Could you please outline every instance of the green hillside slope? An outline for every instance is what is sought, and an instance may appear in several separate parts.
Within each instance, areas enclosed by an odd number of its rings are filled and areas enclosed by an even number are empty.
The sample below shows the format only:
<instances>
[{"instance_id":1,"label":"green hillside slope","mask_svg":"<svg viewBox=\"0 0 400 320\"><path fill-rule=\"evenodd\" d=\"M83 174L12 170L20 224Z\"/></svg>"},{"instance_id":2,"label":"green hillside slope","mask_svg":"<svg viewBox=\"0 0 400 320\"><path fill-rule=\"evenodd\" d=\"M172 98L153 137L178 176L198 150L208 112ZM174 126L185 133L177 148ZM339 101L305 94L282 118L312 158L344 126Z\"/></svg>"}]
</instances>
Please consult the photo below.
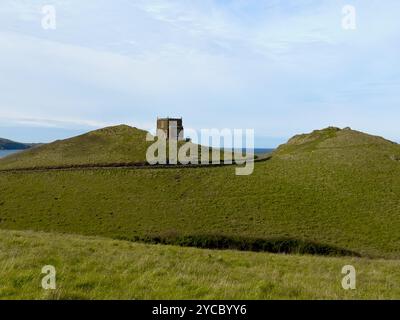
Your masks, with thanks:
<instances>
[{"instance_id":1,"label":"green hillside slope","mask_svg":"<svg viewBox=\"0 0 400 320\"><path fill-rule=\"evenodd\" d=\"M123 125L96 130L70 139L57 141L36 147L21 153L15 154L0 161L0 169L62 166L90 164L125 163L134 162L145 162L146 149L152 142L146 142L146 131Z\"/></svg>"},{"instance_id":2,"label":"green hillside slope","mask_svg":"<svg viewBox=\"0 0 400 320\"><path fill-rule=\"evenodd\" d=\"M101 238L27 232L0 231L0 299L400 299L400 262L396 260L376 260L349 258L325 258L309 256L283 255L229 251L207 250L138 244ZM41 270L44 265L51 265L56 268L57 276L56 281L57 289L45 291L40 286L42 277ZM355 267L357 274L356 290L343 290L341 286L343 266L351 264Z\"/></svg>"},{"instance_id":3,"label":"green hillside slope","mask_svg":"<svg viewBox=\"0 0 400 320\"><path fill-rule=\"evenodd\" d=\"M0 170L17 169L32 169L68 167L91 166L111 166L141 164L146 164L146 152L149 146L155 142L151 141L146 141L147 131L142 130L125 125L108 127L90 132L79 136L64 140L59 140L52 143L37 146L27 151L12 155L0 160ZM197 145L193 145L197 148L199 160L202 152L209 153L211 158L212 149ZM220 154L220 159L224 159L225 153L221 149ZM177 144L181 146L186 143L182 141Z\"/></svg>"},{"instance_id":4,"label":"green hillside slope","mask_svg":"<svg viewBox=\"0 0 400 320\"><path fill-rule=\"evenodd\" d=\"M249 176L236 176L234 167L182 169L112 169L36 172L0 173L0 229L25 229L77 233L88 235L99 235L133 240L142 239L172 243L190 241L178 237L195 235L201 239L211 234L224 235L228 240L237 239L260 238L265 240L288 239L315 243L353 251L365 256L391 258L400 258L400 150L398 145L377 137L350 130L341 130L329 128L291 141L288 145L280 147L269 161L256 163L254 173Z\"/></svg>"},{"instance_id":5,"label":"green hillside slope","mask_svg":"<svg viewBox=\"0 0 400 320\"><path fill-rule=\"evenodd\" d=\"M376 148L376 152L382 152L389 151L398 154L400 146L393 142L380 137L353 130L350 128L341 129L334 127L329 127L322 130L316 130L308 134L297 135L290 139L286 144L282 145L276 150L275 155L302 155L312 153L316 151L327 151L331 154L335 154L335 150L346 149L351 149L347 157L353 160L354 154L358 149L363 148L367 151Z\"/></svg>"}]
</instances>

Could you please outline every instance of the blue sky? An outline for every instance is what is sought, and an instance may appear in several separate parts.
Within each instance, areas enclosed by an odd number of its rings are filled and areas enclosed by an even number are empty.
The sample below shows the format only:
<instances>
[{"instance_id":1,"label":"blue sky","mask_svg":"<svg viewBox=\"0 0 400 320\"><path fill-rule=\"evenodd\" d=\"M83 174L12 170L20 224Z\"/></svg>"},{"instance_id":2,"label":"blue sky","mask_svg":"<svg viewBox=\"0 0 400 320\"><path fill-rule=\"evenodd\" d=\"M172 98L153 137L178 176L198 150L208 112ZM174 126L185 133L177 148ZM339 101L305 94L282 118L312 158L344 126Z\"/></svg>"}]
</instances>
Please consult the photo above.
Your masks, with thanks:
<instances>
[{"instance_id":1,"label":"blue sky","mask_svg":"<svg viewBox=\"0 0 400 320\"><path fill-rule=\"evenodd\" d=\"M325 1L307 0L195 0L191 1L163 0L30 0L2 0L0 6L0 136L26 142L45 142L68 137L104 126L124 123L149 130L154 129L156 116L183 116L185 126L193 128L254 128L257 147L273 147L295 134L329 126L350 127L399 141L400 93L400 0ZM54 5L57 13L57 30L45 30L41 27L42 5ZM343 30L342 25L342 9L347 3L356 7L357 30Z\"/></svg>"}]
</instances>

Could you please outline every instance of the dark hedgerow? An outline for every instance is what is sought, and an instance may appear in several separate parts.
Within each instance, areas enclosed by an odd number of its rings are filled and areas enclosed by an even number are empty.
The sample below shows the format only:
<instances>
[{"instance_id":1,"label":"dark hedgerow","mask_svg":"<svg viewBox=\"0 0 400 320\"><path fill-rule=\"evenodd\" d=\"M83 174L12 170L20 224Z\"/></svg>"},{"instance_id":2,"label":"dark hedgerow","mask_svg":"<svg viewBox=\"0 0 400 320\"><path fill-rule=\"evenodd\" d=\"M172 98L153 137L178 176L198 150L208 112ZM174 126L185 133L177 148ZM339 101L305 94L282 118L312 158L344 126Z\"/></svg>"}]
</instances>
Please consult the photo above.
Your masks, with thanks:
<instances>
[{"instance_id":1,"label":"dark hedgerow","mask_svg":"<svg viewBox=\"0 0 400 320\"><path fill-rule=\"evenodd\" d=\"M288 238L263 238L243 237L239 236L233 237L223 235L209 234L183 235L179 235L173 232L169 232L162 234L157 234L142 236L135 236L130 239L123 239L138 242L157 244L177 245L184 247L192 247L208 249L227 249L244 251L265 252L287 254L304 254L330 256L352 256L361 257L359 253L353 251L315 242Z\"/></svg>"}]
</instances>

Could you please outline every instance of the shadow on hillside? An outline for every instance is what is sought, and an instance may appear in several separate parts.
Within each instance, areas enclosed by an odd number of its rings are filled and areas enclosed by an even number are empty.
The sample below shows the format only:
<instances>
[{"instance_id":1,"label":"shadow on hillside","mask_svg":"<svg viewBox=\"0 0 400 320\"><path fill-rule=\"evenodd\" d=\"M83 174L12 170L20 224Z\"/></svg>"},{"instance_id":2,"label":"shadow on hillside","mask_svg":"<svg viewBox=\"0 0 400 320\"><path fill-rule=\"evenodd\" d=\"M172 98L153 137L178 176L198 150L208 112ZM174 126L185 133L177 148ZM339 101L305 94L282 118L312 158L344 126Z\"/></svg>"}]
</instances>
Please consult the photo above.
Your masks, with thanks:
<instances>
[{"instance_id":1,"label":"shadow on hillside","mask_svg":"<svg viewBox=\"0 0 400 320\"><path fill-rule=\"evenodd\" d=\"M269 239L248 237L233 237L221 235L204 234L192 235L177 235L173 233L166 233L158 235L136 236L130 239L123 239L126 240L155 244L159 244L176 245L186 247L193 247L207 249L227 249L245 251L262 252L266 252L284 254L303 254L329 256L349 256L360 257L361 255L356 252L328 245L296 239L274 238Z\"/></svg>"}]
</instances>

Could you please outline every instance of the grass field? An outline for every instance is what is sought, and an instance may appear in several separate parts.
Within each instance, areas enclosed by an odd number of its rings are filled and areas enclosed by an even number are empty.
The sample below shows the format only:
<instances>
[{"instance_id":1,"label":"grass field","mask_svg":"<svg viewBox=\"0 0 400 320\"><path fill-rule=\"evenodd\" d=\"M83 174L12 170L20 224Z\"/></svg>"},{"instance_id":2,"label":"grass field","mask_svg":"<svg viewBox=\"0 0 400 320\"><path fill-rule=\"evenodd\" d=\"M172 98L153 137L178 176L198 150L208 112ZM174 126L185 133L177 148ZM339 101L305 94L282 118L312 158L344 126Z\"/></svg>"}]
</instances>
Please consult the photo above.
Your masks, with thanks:
<instances>
[{"instance_id":1,"label":"grass field","mask_svg":"<svg viewBox=\"0 0 400 320\"><path fill-rule=\"evenodd\" d=\"M184 169L114 169L37 172L0 173L0 229L28 229L40 231L73 233L134 240L138 237L164 237L171 234L204 236L216 234L228 237L255 237L265 239L290 239L316 243L353 251L364 256L379 258L400 258L400 164L397 158L400 153L399 146L383 139L348 130L337 131L329 129L314 134L290 150L279 148L270 161L257 163L253 174L249 176L235 176L233 167Z\"/></svg>"},{"instance_id":2,"label":"grass field","mask_svg":"<svg viewBox=\"0 0 400 320\"><path fill-rule=\"evenodd\" d=\"M335 299L352 299L399 298L400 234L400 146L387 140L348 129L327 128L305 135L296 136L275 151L270 160L255 163L254 173L248 176L235 176L235 166L156 169L111 168L0 172L0 298L24 298L93 299L97 298L230 299ZM52 263L59 271L59 287L57 291L45 292L39 288L40 267ZM358 288L354 291L345 291L340 287L341 269L345 264L354 264L358 273ZM30 159L25 154L0 160L0 167L17 168ZM293 255L186 248L181 246L191 246L291 253ZM159 243L164 245L151 245L132 241ZM45 155L36 154L35 161ZM311 252L317 255L297 255Z\"/></svg>"},{"instance_id":3,"label":"grass field","mask_svg":"<svg viewBox=\"0 0 400 320\"><path fill-rule=\"evenodd\" d=\"M229 251L207 250L159 245L147 245L101 238L29 232L0 231L0 299L400 299L400 260L375 260L352 258L324 258L313 256L283 255ZM45 291L41 287L41 270L44 265L53 265L57 272L57 289ZM341 285L343 265L353 265L357 272L357 290L344 290Z\"/></svg>"}]
</instances>

